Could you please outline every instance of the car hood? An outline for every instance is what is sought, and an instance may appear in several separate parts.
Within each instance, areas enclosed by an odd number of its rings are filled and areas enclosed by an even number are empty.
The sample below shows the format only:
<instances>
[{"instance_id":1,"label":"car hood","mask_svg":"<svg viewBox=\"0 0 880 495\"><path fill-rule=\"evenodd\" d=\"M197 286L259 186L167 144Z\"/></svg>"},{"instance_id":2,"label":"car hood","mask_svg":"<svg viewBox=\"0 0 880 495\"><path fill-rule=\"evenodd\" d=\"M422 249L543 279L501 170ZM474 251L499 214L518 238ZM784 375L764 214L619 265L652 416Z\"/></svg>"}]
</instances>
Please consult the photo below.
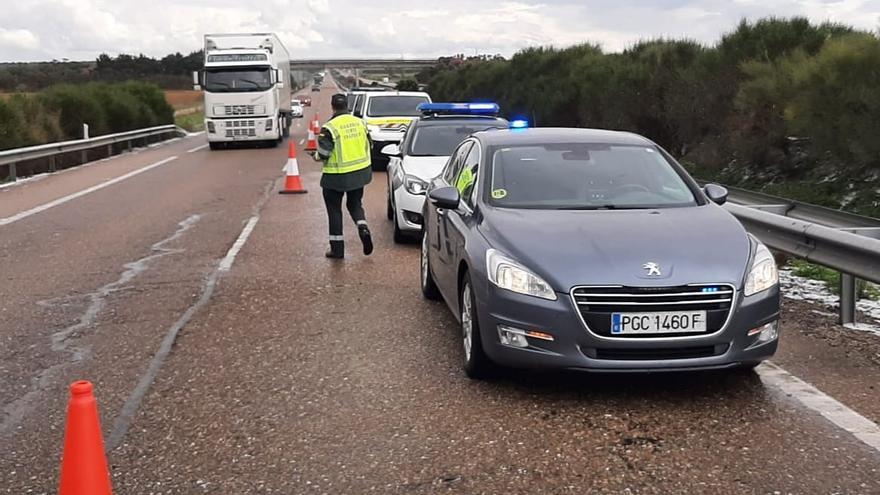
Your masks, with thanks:
<instances>
[{"instance_id":1,"label":"car hood","mask_svg":"<svg viewBox=\"0 0 880 495\"><path fill-rule=\"evenodd\" d=\"M718 206L711 204L703 206L649 210L603 210L593 211L561 210L485 209L480 229L489 244L532 270L547 281L555 290L567 293L575 285L669 286L696 283L729 283L741 288L750 254L750 241L745 230L733 216ZM658 264L662 275L648 276L647 263Z\"/></svg>"},{"instance_id":2,"label":"car hood","mask_svg":"<svg viewBox=\"0 0 880 495\"><path fill-rule=\"evenodd\" d=\"M417 156L405 156L403 163L403 167L404 173L415 176L427 182L439 175L448 160L449 156L429 156L425 157Z\"/></svg>"}]
</instances>

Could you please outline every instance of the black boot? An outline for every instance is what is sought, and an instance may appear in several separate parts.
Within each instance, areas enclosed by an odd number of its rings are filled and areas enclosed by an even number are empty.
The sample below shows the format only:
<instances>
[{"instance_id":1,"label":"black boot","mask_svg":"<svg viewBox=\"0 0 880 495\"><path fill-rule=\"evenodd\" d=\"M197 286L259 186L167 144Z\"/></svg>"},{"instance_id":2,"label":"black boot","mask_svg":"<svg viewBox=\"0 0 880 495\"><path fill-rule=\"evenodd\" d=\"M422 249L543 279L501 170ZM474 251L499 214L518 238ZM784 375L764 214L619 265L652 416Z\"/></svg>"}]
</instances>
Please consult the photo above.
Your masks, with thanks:
<instances>
[{"instance_id":1,"label":"black boot","mask_svg":"<svg viewBox=\"0 0 880 495\"><path fill-rule=\"evenodd\" d=\"M344 241L330 241L330 249L325 254L326 258L337 259L344 259Z\"/></svg>"},{"instance_id":2,"label":"black boot","mask_svg":"<svg viewBox=\"0 0 880 495\"><path fill-rule=\"evenodd\" d=\"M373 244L371 236L371 232L366 224L362 224L358 226L358 233L361 240L363 244L363 253L366 255L370 255L373 251Z\"/></svg>"}]
</instances>

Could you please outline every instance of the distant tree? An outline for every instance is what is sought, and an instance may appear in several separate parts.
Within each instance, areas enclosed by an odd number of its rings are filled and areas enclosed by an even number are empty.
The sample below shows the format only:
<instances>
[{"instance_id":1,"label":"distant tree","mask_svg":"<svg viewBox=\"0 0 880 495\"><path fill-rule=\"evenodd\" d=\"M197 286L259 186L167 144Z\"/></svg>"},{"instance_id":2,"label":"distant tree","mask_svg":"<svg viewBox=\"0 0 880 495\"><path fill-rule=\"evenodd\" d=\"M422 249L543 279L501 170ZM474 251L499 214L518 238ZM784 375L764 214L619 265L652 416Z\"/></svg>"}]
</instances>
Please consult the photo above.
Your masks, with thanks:
<instances>
[{"instance_id":1,"label":"distant tree","mask_svg":"<svg viewBox=\"0 0 880 495\"><path fill-rule=\"evenodd\" d=\"M396 89L399 91L419 91L419 85L417 81L413 79L404 79L397 82Z\"/></svg>"}]
</instances>

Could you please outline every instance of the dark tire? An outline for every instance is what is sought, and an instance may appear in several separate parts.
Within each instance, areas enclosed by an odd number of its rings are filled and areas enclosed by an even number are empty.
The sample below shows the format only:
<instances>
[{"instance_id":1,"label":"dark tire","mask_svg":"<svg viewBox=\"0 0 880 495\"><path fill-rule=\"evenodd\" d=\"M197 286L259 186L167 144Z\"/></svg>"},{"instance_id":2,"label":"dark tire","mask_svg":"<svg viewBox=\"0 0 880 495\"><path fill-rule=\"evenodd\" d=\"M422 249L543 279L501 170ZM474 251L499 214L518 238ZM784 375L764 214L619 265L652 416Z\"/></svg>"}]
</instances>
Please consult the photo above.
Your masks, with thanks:
<instances>
[{"instance_id":1,"label":"dark tire","mask_svg":"<svg viewBox=\"0 0 880 495\"><path fill-rule=\"evenodd\" d=\"M441 295L431 273L428 254L428 236L424 235L422 240L420 262L420 285L423 296L429 300L440 300Z\"/></svg>"},{"instance_id":2,"label":"dark tire","mask_svg":"<svg viewBox=\"0 0 880 495\"><path fill-rule=\"evenodd\" d=\"M475 298L472 292L472 286L468 274L465 273L460 296L461 327L464 357L463 369L468 377L472 379L483 379L491 372L492 364L483 349L476 307Z\"/></svg>"},{"instance_id":3,"label":"dark tire","mask_svg":"<svg viewBox=\"0 0 880 495\"><path fill-rule=\"evenodd\" d=\"M758 361L756 362L747 362L739 363L741 364L734 369L737 371L743 373L750 373L762 362Z\"/></svg>"},{"instance_id":4,"label":"dark tire","mask_svg":"<svg viewBox=\"0 0 880 495\"><path fill-rule=\"evenodd\" d=\"M209 148L212 150L218 150L223 149L225 148L224 143L218 142L209 142Z\"/></svg>"},{"instance_id":5,"label":"dark tire","mask_svg":"<svg viewBox=\"0 0 880 495\"><path fill-rule=\"evenodd\" d=\"M395 213L392 222L393 220L393 239L395 243L400 244L404 244L409 242L410 238L405 232L400 229L397 216Z\"/></svg>"},{"instance_id":6,"label":"dark tire","mask_svg":"<svg viewBox=\"0 0 880 495\"><path fill-rule=\"evenodd\" d=\"M391 200L391 196L390 192L389 192L387 200L387 213L386 211L387 219L390 221L394 219L394 211L393 206Z\"/></svg>"}]
</instances>

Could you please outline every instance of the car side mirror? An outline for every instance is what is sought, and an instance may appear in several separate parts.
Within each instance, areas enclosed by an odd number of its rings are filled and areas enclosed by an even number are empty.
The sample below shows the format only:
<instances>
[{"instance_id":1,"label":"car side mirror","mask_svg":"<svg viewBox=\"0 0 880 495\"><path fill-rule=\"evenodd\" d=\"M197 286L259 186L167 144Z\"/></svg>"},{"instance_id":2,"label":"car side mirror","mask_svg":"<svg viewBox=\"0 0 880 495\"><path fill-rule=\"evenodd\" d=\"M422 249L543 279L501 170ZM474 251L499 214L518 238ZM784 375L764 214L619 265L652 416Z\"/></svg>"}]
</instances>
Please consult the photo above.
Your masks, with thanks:
<instances>
[{"instance_id":1,"label":"car side mirror","mask_svg":"<svg viewBox=\"0 0 880 495\"><path fill-rule=\"evenodd\" d=\"M357 111L357 110L353 112L353 116L360 118L363 118L363 115L361 111Z\"/></svg>"},{"instance_id":2,"label":"car side mirror","mask_svg":"<svg viewBox=\"0 0 880 495\"><path fill-rule=\"evenodd\" d=\"M193 89L197 91L201 90L201 86L200 75L199 71L193 71L192 73Z\"/></svg>"},{"instance_id":3,"label":"car side mirror","mask_svg":"<svg viewBox=\"0 0 880 495\"><path fill-rule=\"evenodd\" d=\"M383 154L396 157L401 155L401 151L399 145L393 143L383 147L381 151Z\"/></svg>"},{"instance_id":4,"label":"car side mirror","mask_svg":"<svg viewBox=\"0 0 880 495\"><path fill-rule=\"evenodd\" d=\"M713 202L719 205L723 205L727 201L728 197L728 191L725 187L715 184L710 184L706 185L703 189L707 197Z\"/></svg>"},{"instance_id":5,"label":"car side mirror","mask_svg":"<svg viewBox=\"0 0 880 495\"><path fill-rule=\"evenodd\" d=\"M432 204L433 204L439 208L453 210L458 208L460 201L460 195L458 189L451 186L446 186L431 190L428 196Z\"/></svg>"}]
</instances>

